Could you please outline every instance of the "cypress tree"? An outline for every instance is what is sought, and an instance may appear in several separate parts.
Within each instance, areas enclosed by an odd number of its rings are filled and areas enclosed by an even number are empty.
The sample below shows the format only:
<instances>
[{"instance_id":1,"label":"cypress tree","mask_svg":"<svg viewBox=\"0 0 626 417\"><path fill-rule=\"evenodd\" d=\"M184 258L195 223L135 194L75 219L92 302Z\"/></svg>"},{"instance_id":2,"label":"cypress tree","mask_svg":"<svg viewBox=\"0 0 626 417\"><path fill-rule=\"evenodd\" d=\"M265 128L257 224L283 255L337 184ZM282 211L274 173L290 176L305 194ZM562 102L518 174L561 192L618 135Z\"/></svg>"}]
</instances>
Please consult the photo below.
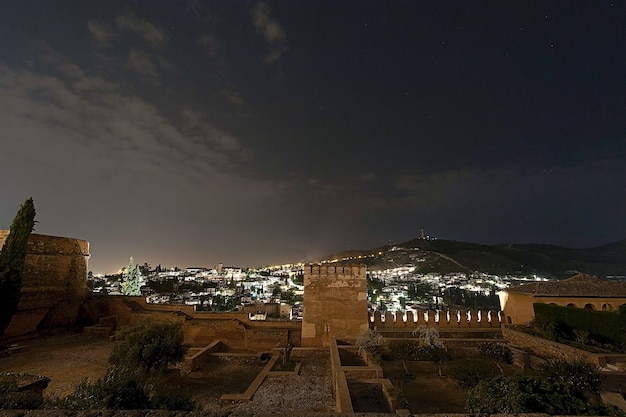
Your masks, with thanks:
<instances>
[{"instance_id":1,"label":"cypress tree","mask_svg":"<svg viewBox=\"0 0 626 417\"><path fill-rule=\"evenodd\" d=\"M27 244L35 222L35 210L32 198L28 198L21 206L14 219L4 243L0 252L0 335L2 335L8 326L14 313L16 312L21 293L22 279L27 248Z\"/></svg>"}]
</instances>

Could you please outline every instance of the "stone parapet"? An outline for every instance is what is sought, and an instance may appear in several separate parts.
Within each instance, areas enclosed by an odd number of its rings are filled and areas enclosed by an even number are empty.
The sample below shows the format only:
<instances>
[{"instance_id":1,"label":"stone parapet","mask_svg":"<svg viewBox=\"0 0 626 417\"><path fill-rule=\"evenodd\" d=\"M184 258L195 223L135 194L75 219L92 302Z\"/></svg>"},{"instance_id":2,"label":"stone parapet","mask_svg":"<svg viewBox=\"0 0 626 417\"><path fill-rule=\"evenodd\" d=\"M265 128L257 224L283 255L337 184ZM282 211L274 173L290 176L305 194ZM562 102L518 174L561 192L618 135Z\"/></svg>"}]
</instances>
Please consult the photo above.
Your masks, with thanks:
<instances>
[{"instance_id":1,"label":"stone parapet","mask_svg":"<svg viewBox=\"0 0 626 417\"><path fill-rule=\"evenodd\" d=\"M418 312L408 311L404 313L400 312L377 312L369 315L370 327L379 329L398 328L405 328L414 329L421 325L445 328L499 328L502 323L502 316L501 312L493 310L461 310L451 309L446 311L438 310L426 310Z\"/></svg>"}]
</instances>

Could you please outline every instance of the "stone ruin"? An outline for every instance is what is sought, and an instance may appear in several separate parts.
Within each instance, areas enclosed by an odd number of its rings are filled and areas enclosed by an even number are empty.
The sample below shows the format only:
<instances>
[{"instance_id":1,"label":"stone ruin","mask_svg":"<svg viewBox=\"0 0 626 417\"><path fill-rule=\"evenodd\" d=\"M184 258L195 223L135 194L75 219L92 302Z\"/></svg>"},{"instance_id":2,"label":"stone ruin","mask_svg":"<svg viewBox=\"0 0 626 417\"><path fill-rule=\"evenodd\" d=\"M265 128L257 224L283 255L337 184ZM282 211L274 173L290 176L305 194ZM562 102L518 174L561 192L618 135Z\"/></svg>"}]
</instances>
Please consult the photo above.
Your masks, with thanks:
<instances>
[{"instance_id":1,"label":"stone ruin","mask_svg":"<svg viewBox=\"0 0 626 417\"><path fill-rule=\"evenodd\" d=\"M88 267L89 251L89 245L87 241L71 238L35 234L31 234L28 244L23 276L21 296L17 311L5 332L3 337L13 337L25 335L40 329L60 327L72 327L76 322L81 304L85 299L88 293L86 280ZM0 247L2 247L9 231L3 229L0 233Z\"/></svg>"}]
</instances>

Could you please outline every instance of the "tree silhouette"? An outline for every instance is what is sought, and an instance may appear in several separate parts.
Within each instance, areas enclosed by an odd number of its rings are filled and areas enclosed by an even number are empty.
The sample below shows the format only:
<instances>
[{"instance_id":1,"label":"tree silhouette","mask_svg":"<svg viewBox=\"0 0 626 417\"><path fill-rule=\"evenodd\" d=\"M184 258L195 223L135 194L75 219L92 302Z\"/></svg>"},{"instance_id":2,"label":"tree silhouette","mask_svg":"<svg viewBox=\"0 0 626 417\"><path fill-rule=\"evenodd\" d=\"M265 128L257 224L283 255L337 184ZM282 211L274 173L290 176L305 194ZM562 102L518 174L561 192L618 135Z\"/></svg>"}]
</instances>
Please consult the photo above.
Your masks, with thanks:
<instances>
[{"instance_id":1,"label":"tree silhouette","mask_svg":"<svg viewBox=\"0 0 626 417\"><path fill-rule=\"evenodd\" d=\"M127 268L125 273L123 274L124 278L124 282L122 284L123 294L129 296L136 296L141 295L140 287L140 283L141 273L140 268L134 264L134 259L131 257Z\"/></svg>"},{"instance_id":2,"label":"tree silhouette","mask_svg":"<svg viewBox=\"0 0 626 417\"><path fill-rule=\"evenodd\" d=\"M17 309L20 298L22 285L22 280L26 255L28 241L34 226L35 210L32 198L28 198L21 206L16 215L10 228L10 231L0 251L0 335L4 333Z\"/></svg>"}]
</instances>

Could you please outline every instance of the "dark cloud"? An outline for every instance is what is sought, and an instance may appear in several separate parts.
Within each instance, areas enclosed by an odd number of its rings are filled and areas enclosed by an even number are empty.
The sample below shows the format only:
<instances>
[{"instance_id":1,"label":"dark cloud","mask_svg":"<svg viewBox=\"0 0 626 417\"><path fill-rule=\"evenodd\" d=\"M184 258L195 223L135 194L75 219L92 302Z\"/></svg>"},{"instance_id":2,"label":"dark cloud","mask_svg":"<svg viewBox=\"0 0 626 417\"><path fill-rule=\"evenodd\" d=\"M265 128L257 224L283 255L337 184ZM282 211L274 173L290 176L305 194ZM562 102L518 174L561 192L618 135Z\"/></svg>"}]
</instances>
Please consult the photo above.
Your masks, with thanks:
<instances>
[{"instance_id":1,"label":"dark cloud","mask_svg":"<svg viewBox=\"0 0 626 417\"><path fill-rule=\"evenodd\" d=\"M572 0L566 8L554 0L535 5L483 3L485 8L469 8L419 2L262 2L258 3L186 1L182 6L167 2L104 2L85 7L83 2L71 0L66 8L55 8L42 1L0 4L0 166L0 227L7 227L21 202L32 195L38 211L37 232L82 238L91 242L93 272L111 272L126 264L131 255L138 261L170 265L261 264L304 260L347 248L366 248L416 237L421 229L437 237L488 243L519 241L587 246L624 238L626 193L620 182L626 177L624 59L621 49L622 7Z\"/></svg>"},{"instance_id":2,"label":"dark cloud","mask_svg":"<svg viewBox=\"0 0 626 417\"><path fill-rule=\"evenodd\" d=\"M261 2L251 9L250 12L252 18L252 22L257 31L262 34L265 40L270 48L270 52L264 57L263 61L269 65L279 60L284 53L288 51L288 46L287 35L277 20L272 15L271 8L267 3Z\"/></svg>"},{"instance_id":3,"label":"dark cloud","mask_svg":"<svg viewBox=\"0 0 626 417\"><path fill-rule=\"evenodd\" d=\"M164 31L158 28L151 23L145 20L137 18L128 14L117 16L115 20L116 27L123 30L128 30L134 33L146 42L146 43L155 48L164 47L167 43L168 39Z\"/></svg>"}]
</instances>

